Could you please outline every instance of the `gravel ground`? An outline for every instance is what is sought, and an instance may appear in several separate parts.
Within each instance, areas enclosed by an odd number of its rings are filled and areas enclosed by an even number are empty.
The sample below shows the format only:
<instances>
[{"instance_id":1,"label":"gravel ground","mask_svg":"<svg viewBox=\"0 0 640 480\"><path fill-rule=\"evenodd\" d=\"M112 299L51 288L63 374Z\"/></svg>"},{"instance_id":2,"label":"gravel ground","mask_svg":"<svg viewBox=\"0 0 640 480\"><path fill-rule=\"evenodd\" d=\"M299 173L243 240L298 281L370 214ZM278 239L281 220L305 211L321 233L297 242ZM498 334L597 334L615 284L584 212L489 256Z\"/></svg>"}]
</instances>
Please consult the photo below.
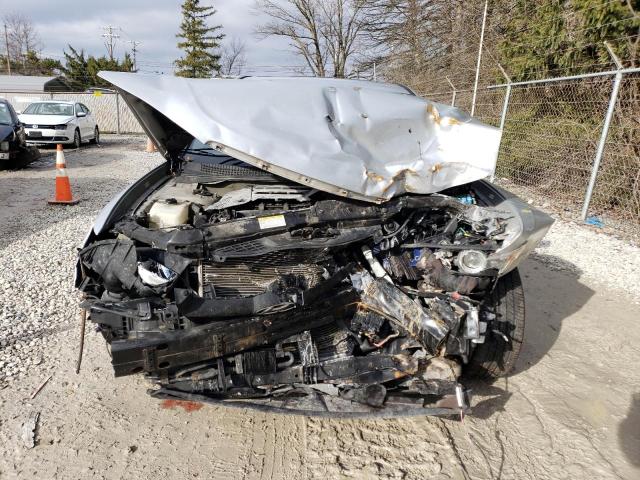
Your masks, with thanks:
<instances>
[{"instance_id":1,"label":"gravel ground","mask_svg":"<svg viewBox=\"0 0 640 480\"><path fill-rule=\"evenodd\" d=\"M160 403L145 395L145 382L140 377L113 378L105 345L98 333L88 332L82 374L73 373L77 344L78 296L71 285L76 248L99 210L114 194L160 161L159 155L143 153L143 138L104 136L103 145L65 153L74 194L84 200L75 207L53 207L46 204L53 191L53 151L25 170L0 172L0 460L0 478L384 478L451 478L640 479L640 373L634 367L640 355L637 319L640 315L640 248L579 225L558 221L536 253L522 266L528 306L526 341L514 375L491 385L475 385L475 413L463 422L430 418L348 421L289 417L208 407L185 410L179 406ZM27 449L20 437L23 423L34 413L40 413L34 449ZM33 400L32 392L51 375L50 381Z\"/></svg>"},{"instance_id":2,"label":"gravel ground","mask_svg":"<svg viewBox=\"0 0 640 480\"><path fill-rule=\"evenodd\" d=\"M56 151L44 150L42 159L23 170L0 172L0 247L2 251L2 272L0 276L0 345L0 386L6 381L39 365L54 333L68 329L78 314L78 298L71 281L77 246L89 229L98 211L116 193L161 161L160 155L148 154L140 149L140 138L115 137L104 141L105 147L86 147L78 152L71 150L65 156L72 180L73 195L84 200L73 208L50 206L45 201L53 196L54 182L52 177ZM122 154L114 152L128 149L126 165L122 161Z\"/></svg>"},{"instance_id":3,"label":"gravel ground","mask_svg":"<svg viewBox=\"0 0 640 480\"><path fill-rule=\"evenodd\" d=\"M626 295L636 304L640 303L640 248L622 240L593 230L589 226L572 223L560 220L556 220L550 231L536 250L536 258L554 270L571 270L582 278L598 286L618 291Z\"/></svg>"}]
</instances>

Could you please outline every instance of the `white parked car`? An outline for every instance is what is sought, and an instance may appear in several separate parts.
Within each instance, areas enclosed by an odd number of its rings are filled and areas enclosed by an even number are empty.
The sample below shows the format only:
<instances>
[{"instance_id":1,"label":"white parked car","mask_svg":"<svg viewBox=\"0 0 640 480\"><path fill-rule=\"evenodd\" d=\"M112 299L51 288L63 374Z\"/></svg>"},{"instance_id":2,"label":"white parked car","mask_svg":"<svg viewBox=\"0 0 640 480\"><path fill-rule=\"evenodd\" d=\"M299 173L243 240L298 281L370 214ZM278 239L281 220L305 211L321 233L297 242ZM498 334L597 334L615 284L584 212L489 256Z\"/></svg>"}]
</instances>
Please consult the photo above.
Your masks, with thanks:
<instances>
[{"instance_id":1,"label":"white parked car","mask_svg":"<svg viewBox=\"0 0 640 480\"><path fill-rule=\"evenodd\" d=\"M25 129L27 144L70 144L77 148L85 141L99 143L99 129L93 116L88 108L82 103L67 101L43 101L33 103L26 107L19 118Z\"/></svg>"}]
</instances>

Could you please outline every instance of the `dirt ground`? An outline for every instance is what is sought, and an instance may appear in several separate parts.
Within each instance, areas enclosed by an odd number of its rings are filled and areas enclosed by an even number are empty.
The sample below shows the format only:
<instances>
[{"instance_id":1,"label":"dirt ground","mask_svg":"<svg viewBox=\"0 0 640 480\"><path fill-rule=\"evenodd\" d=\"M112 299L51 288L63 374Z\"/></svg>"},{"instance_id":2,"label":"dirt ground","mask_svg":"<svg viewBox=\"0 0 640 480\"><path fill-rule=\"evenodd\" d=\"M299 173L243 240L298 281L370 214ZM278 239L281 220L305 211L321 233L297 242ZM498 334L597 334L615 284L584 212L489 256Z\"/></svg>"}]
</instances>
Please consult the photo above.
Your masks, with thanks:
<instances>
[{"instance_id":1,"label":"dirt ground","mask_svg":"<svg viewBox=\"0 0 640 480\"><path fill-rule=\"evenodd\" d=\"M521 266L527 301L526 342L514 375L489 385L474 385L474 413L463 421L427 417L383 420L331 420L267 414L208 406L187 408L154 400L146 395L144 379L137 377L114 379L107 350L101 337L91 330L86 334L85 356L81 374L74 374L78 338L77 317L46 331L46 348L42 362L30 366L0 389L0 478L77 479L81 478L128 479L219 478L223 479L374 478L422 479L427 478L477 479L640 479L640 328L640 307L624 292L604 287L581 276L581 267L564 258L546 259L544 254L535 254ZM129 152L143 148L143 140L122 142L105 138L103 146L69 155L69 173L76 190L92 200L42 219L37 229L21 231L23 219L44 209L54 174L50 157L21 172L0 172L0 234L36 244L70 223L68 245L79 242L99 208L130 174L138 173L129 167L142 154ZM72 304L77 300L71 284L73 249L69 247L59 268L66 278L55 292ZM33 412L40 412L35 448L26 448L21 438L21 426ZM23 294L18 283L0 302L14 302ZM0 240L0 258L5 266L11 242ZM31 395L47 376L54 375L34 400ZM113 179L108 188L100 188L100 178Z\"/></svg>"}]
</instances>

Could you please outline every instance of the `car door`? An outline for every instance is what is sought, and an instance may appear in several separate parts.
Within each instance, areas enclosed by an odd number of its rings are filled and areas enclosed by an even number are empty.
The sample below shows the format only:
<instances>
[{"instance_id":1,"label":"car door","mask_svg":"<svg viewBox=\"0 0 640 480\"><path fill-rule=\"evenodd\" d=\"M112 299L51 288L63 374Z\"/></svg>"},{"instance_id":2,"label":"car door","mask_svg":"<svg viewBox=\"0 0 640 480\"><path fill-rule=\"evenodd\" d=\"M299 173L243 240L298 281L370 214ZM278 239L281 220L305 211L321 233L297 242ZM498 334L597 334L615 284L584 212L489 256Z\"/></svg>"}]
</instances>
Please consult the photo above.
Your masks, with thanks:
<instances>
[{"instance_id":1,"label":"car door","mask_svg":"<svg viewBox=\"0 0 640 480\"><path fill-rule=\"evenodd\" d=\"M80 104L86 113L87 116L85 118L87 122L87 127L88 133L86 134L90 137L94 137L94 132L96 125L96 121L92 113L89 109L85 104Z\"/></svg>"},{"instance_id":2,"label":"car door","mask_svg":"<svg viewBox=\"0 0 640 480\"><path fill-rule=\"evenodd\" d=\"M75 107L76 122L79 128L82 139L86 139L88 134L87 129L86 115L80 103L76 103L74 107Z\"/></svg>"}]
</instances>

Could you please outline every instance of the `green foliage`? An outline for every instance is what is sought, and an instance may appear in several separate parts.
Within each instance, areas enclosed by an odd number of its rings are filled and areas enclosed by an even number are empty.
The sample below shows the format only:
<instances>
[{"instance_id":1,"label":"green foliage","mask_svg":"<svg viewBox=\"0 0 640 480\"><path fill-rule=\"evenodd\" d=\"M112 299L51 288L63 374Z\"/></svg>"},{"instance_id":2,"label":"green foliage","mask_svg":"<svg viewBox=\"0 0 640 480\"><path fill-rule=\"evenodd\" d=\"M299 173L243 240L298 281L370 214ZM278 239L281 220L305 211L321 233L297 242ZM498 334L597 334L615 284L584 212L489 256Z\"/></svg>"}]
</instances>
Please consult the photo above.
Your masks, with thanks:
<instances>
[{"instance_id":1,"label":"green foliage","mask_svg":"<svg viewBox=\"0 0 640 480\"><path fill-rule=\"evenodd\" d=\"M62 70L69 83L77 90L84 90L90 87L106 87L110 84L97 76L98 72L103 70L114 71L133 71L133 63L129 53L125 54L123 61L116 59L112 60L106 56L96 57L91 55L86 57L83 49L78 51L69 45L70 53L64 52L66 64Z\"/></svg>"},{"instance_id":2,"label":"green foliage","mask_svg":"<svg viewBox=\"0 0 640 480\"><path fill-rule=\"evenodd\" d=\"M44 57L40 57L35 51L28 51L25 56L25 70L31 75L55 75L63 69L60 61Z\"/></svg>"},{"instance_id":3,"label":"green foliage","mask_svg":"<svg viewBox=\"0 0 640 480\"><path fill-rule=\"evenodd\" d=\"M512 94L507 121L501 145L497 174L525 187L578 208L583 200L611 92L611 77L516 88ZM500 18L507 21L497 32L497 57L514 81L573 75L616 68L604 41L606 41L626 68L640 64L640 0L545 0L538 2L516 0L503 7L504 13ZM627 75L619 96L589 211L612 218L638 220L640 213L639 163L640 149L638 142L637 111L639 94L637 78ZM496 71L494 81L504 82L502 75Z\"/></svg>"},{"instance_id":4,"label":"green foliage","mask_svg":"<svg viewBox=\"0 0 640 480\"><path fill-rule=\"evenodd\" d=\"M43 75L48 76L56 75L63 69L60 61L49 58L39 56L37 52L29 50L20 61L11 60L11 70L13 74L24 75ZM6 73L6 56L0 56L0 69L5 69Z\"/></svg>"},{"instance_id":5,"label":"green foliage","mask_svg":"<svg viewBox=\"0 0 640 480\"><path fill-rule=\"evenodd\" d=\"M630 65L639 60L639 52L634 44L640 28L640 17L633 14L629 6L640 2L636 1L584 0L546 0L542 3L525 0L517 0L510 10L506 24L501 29L498 44L501 62L515 80L577 74L592 71L600 65L612 63L603 41L609 41L615 52Z\"/></svg>"},{"instance_id":6,"label":"green foliage","mask_svg":"<svg viewBox=\"0 0 640 480\"><path fill-rule=\"evenodd\" d=\"M205 20L217 12L212 6L201 6L199 0L185 0L182 6L182 13L183 19L180 25L180 33L175 36L184 39L178 43L178 47L184 51L184 56L175 61L176 68L176 75L191 78L209 78L219 73L221 67L219 62L221 57L218 52L220 46L219 41L224 38L224 34L218 32L223 27L219 25L210 27Z\"/></svg>"}]
</instances>

